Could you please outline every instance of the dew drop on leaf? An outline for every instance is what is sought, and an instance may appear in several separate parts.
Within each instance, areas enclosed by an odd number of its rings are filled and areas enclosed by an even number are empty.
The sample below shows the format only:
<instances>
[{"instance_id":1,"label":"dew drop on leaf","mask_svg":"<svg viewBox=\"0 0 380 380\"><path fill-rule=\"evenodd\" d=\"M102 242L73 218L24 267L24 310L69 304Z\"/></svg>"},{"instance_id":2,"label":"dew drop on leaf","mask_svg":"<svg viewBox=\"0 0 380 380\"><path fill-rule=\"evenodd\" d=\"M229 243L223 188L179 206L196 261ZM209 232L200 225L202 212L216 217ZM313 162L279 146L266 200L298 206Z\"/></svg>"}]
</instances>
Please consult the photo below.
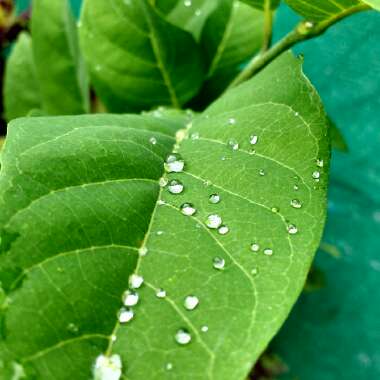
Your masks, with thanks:
<instances>
[{"instance_id":1,"label":"dew drop on leaf","mask_svg":"<svg viewBox=\"0 0 380 380\"><path fill-rule=\"evenodd\" d=\"M172 194L179 194L183 192L184 187L182 183L178 180L174 180L176 179L172 180L168 183L168 191Z\"/></svg>"},{"instance_id":2,"label":"dew drop on leaf","mask_svg":"<svg viewBox=\"0 0 380 380\"><path fill-rule=\"evenodd\" d=\"M191 140L198 140L200 136L198 132L195 132L190 135Z\"/></svg>"},{"instance_id":3,"label":"dew drop on leaf","mask_svg":"<svg viewBox=\"0 0 380 380\"><path fill-rule=\"evenodd\" d=\"M257 268L253 268L251 271L251 274L255 276L256 275L258 274L258 269Z\"/></svg>"},{"instance_id":4,"label":"dew drop on leaf","mask_svg":"<svg viewBox=\"0 0 380 380\"><path fill-rule=\"evenodd\" d=\"M209 329L207 325L205 325L201 327L201 331L205 333L208 332Z\"/></svg>"},{"instance_id":5,"label":"dew drop on leaf","mask_svg":"<svg viewBox=\"0 0 380 380\"><path fill-rule=\"evenodd\" d=\"M173 369L173 364L169 362L170 363L166 363L165 368L165 369L169 371Z\"/></svg>"},{"instance_id":6,"label":"dew drop on leaf","mask_svg":"<svg viewBox=\"0 0 380 380\"><path fill-rule=\"evenodd\" d=\"M273 213L278 213L279 212L279 208L277 207L272 207L271 210Z\"/></svg>"},{"instance_id":7,"label":"dew drop on leaf","mask_svg":"<svg viewBox=\"0 0 380 380\"><path fill-rule=\"evenodd\" d=\"M129 284L132 289L135 289L140 288L144 281L143 277L139 275L135 274L132 274L129 278Z\"/></svg>"},{"instance_id":8,"label":"dew drop on leaf","mask_svg":"<svg viewBox=\"0 0 380 380\"><path fill-rule=\"evenodd\" d=\"M256 135L251 135L249 141L251 145L256 145L258 141L258 136Z\"/></svg>"},{"instance_id":9,"label":"dew drop on leaf","mask_svg":"<svg viewBox=\"0 0 380 380\"><path fill-rule=\"evenodd\" d=\"M273 250L270 248L265 248L267 249L263 249L265 250L263 251L265 255L270 256L274 255L273 254Z\"/></svg>"},{"instance_id":10,"label":"dew drop on leaf","mask_svg":"<svg viewBox=\"0 0 380 380\"><path fill-rule=\"evenodd\" d=\"M67 326L67 330L71 333L75 334L78 333L79 329L77 325L73 323L69 323Z\"/></svg>"},{"instance_id":11,"label":"dew drop on leaf","mask_svg":"<svg viewBox=\"0 0 380 380\"><path fill-rule=\"evenodd\" d=\"M291 224L289 224L287 228L288 233L293 235L297 233L298 231L297 227L295 225Z\"/></svg>"},{"instance_id":12,"label":"dew drop on leaf","mask_svg":"<svg viewBox=\"0 0 380 380\"><path fill-rule=\"evenodd\" d=\"M215 204L219 203L221 199L219 194L218 194L214 193L216 194L211 194L209 198L209 202L213 204Z\"/></svg>"},{"instance_id":13,"label":"dew drop on leaf","mask_svg":"<svg viewBox=\"0 0 380 380\"><path fill-rule=\"evenodd\" d=\"M180 210L181 208L181 213L186 216L191 216L195 214L196 212L196 210L192 203L185 203L181 205Z\"/></svg>"},{"instance_id":14,"label":"dew drop on leaf","mask_svg":"<svg viewBox=\"0 0 380 380\"><path fill-rule=\"evenodd\" d=\"M184 165L184 161L180 155L176 153L173 153L168 155L164 164L165 169L168 173L177 172L175 173L181 172L183 171Z\"/></svg>"},{"instance_id":15,"label":"dew drop on leaf","mask_svg":"<svg viewBox=\"0 0 380 380\"><path fill-rule=\"evenodd\" d=\"M148 252L148 251L147 247L143 246L144 247L140 247L138 251L140 257L141 256L146 256Z\"/></svg>"},{"instance_id":16,"label":"dew drop on leaf","mask_svg":"<svg viewBox=\"0 0 380 380\"><path fill-rule=\"evenodd\" d=\"M264 169L260 169L259 172L260 176L264 176L265 174L265 170Z\"/></svg>"},{"instance_id":17,"label":"dew drop on leaf","mask_svg":"<svg viewBox=\"0 0 380 380\"><path fill-rule=\"evenodd\" d=\"M291 200L291 203L290 203L292 207L298 209L302 207L302 203L297 199L295 199Z\"/></svg>"},{"instance_id":18,"label":"dew drop on leaf","mask_svg":"<svg viewBox=\"0 0 380 380\"><path fill-rule=\"evenodd\" d=\"M236 124L236 119L232 117L228 119L228 123L229 125L233 125Z\"/></svg>"},{"instance_id":19,"label":"dew drop on leaf","mask_svg":"<svg viewBox=\"0 0 380 380\"><path fill-rule=\"evenodd\" d=\"M229 231L229 227L227 225L223 225L218 228L218 233L221 235L226 235Z\"/></svg>"},{"instance_id":20,"label":"dew drop on leaf","mask_svg":"<svg viewBox=\"0 0 380 380\"><path fill-rule=\"evenodd\" d=\"M138 303L139 299L139 297L138 293L132 290L129 289L125 291L122 296L122 301L125 306L134 306Z\"/></svg>"},{"instance_id":21,"label":"dew drop on leaf","mask_svg":"<svg viewBox=\"0 0 380 380\"><path fill-rule=\"evenodd\" d=\"M149 140L149 141L152 145L156 145L157 143L157 139L155 137L151 137Z\"/></svg>"},{"instance_id":22,"label":"dew drop on leaf","mask_svg":"<svg viewBox=\"0 0 380 380\"><path fill-rule=\"evenodd\" d=\"M161 288L157 290L156 295L157 298L161 298L162 299L166 297L166 291L163 289Z\"/></svg>"},{"instance_id":23,"label":"dew drop on leaf","mask_svg":"<svg viewBox=\"0 0 380 380\"><path fill-rule=\"evenodd\" d=\"M198 305L199 304L199 300L198 297L191 295L189 296L187 296L184 301L184 307L188 310L190 311L195 309Z\"/></svg>"},{"instance_id":24,"label":"dew drop on leaf","mask_svg":"<svg viewBox=\"0 0 380 380\"><path fill-rule=\"evenodd\" d=\"M207 227L211 229L217 229L221 226L222 222L222 218L218 215L216 214L212 214L208 216L206 222Z\"/></svg>"},{"instance_id":25,"label":"dew drop on leaf","mask_svg":"<svg viewBox=\"0 0 380 380\"><path fill-rule=\"evenodd\" d=\"M227 146L234 151L237 151L239 148L239 143L234 139L229 139L227 142Z\"/></svg>"},{"instance_id":26,"label":"dew drop on leaf","mask_svg":"<svg viewBox=\"0 0 380 380\"><path fill-rule=\"evenodd\" d=\"M225 260L223 258L219 257L215 257L213 260L213 267L218 270L223 270L225 267Z\"/></svg>"},{"instance_id":27,"label":"dew drop on leaf","mask_svg":"<svg viewBox=\"0 0 380 380\"><path fill-rule=\"evenodd\" d=\"M184 0L184 6L186 7L190 7L192 4L192 0Z\"/></svg>"},{"instance_id":28,"label":"dew drop on leaf","mask_svg":"<svg viewBox=\"0 0 380 380\"><path fill-rule=\"evenodd\" d=\"M191 340L191 336L187 329L180 329L176 332L175 337L175 339L178 344L183 345L189 344Z\"/></svg>"},{"instance_id":29,"label":"dew drop on leaf","mask_svg":"<svg viewBox=\"0 0 380 380\"><path fill-rule=\"evenodd\" d=\"M260 248L259 244L255 243L252 243L250 247L251 251L256 252L258 252Z\"/></svg>"},{"instance_id":30,"label":"dew drop on leaf","mask_svg":"<svg viewBox=\"0 0 380 380\"><path fill-rule=\"evenodd\" d=\"M122 372L122 364L121 359L119 355L115 354L109 357L102 354L97 357L95 362L94 371L94 380L119 380L121 376Z\"/></svg>"},{"instance_id":31,"label":"dew drop on leaf","mask_svg":"<svg viewBox=\"0 0 380 380\"><path fill-rule=\"evenodd\" d=\"M161 187L165 187L167 185L168 181L165 177L161 177L159 180L159 186Z\"/></svg>"},{"instance_id":32,"label":"dew drop on leaf","mask_svg":"<svg viewBox=\"0 0 380 380\"><path fill-rule=\"evenodd\" d=\"M134 316L134 313L132 309L123 307L119 310L118 315L118 319L121 324L127 323L128 322L132 320Z\"/></svg>"},{"instance_id":33,"label":"dew drop on leaf","mask_svg":"<svg viewBox=\"0 0 380 380\"><path fill-rule=\"evenodd\" d=\"M293 188L296 192L297 191L299 190L299 186L298 185L294 185Z\"/></svg>"},{"instance_id":34,"label":"dew drop on leaf","mask_svg":"<svg viewBox=\"0 0 380 380\"><path fill-rule=\"evenodd\" d=\"M318 167L322 168L324 166L324 162L323 159L317 159L316 164Z\"/></svg>"},{"instance_id":35,"label":"dew drop on leaf","mask_svg":"<svg viewBox=\"0 0 380 380\"><path fill-rule=\"evenodd\" d=\"M312 173L312 177L317 180L320 178L320 172L319 171L315 171Z\"/></svg>"}]
</instances>

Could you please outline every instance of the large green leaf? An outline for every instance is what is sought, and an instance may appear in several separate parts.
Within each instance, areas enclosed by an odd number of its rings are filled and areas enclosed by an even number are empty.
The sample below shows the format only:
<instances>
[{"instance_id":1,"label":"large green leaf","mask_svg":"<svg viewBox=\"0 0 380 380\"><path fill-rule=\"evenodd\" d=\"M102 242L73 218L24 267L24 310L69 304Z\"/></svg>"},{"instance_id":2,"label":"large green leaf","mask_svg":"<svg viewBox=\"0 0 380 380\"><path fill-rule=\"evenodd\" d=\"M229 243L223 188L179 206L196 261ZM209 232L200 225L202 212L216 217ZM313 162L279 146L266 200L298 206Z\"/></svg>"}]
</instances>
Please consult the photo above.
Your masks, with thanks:
<instances>
[{"instance_id":1,"label":"large green leaf","mask_svg":"<svg viewBox=\"0 0 380 380\"><path fill-rule=\"evenodd\" d=\"M11 123L2 161L0 188L2 212L0 216L1 239L0 275L7 297L3 306L4 334L0 349L3 361L21 364L26 372L44 380L89 379L95 358L99 355L95 371L97 379L118 379L120 368L127 379L243 379L258 356L281 325L302 288L324 225L329 153L325 116L318 96L301 72L300 62L287 53L252 80L228 93L179 133L174 148L184 159L184 171L179 160L169 165L175 172L163 174L163 160L176 141L170 135L180 126L165 116L106 116L20 119ZM128 276L133 272L144 277L144 282L138 290L139 302L133 308L134 318L127 323L119 323L116 315L121 305L121 296L128 287ZM220 229L209 228L211 220L217 225L218 218L219 214L225 225ZM114 377L104 377L105 363ZM189 206L181 212L181 205L191 202L196 211ZM132 316L124 310L122 317Z\"/></svg>"},{"instance_id":2,"label":"large green leaf","mask_svg":"<svg viewBox=\"0 0 380 380\"><path fill-rule=\"evenodd\" d=\"M209 15L216 7L219 4L217 0L176 0L172 1L162 0L155 0L155 7L166 16L167 20L175 25L192 33L197 40L199 39L203 26Z\"/></svg>"},{"instance_id":3,"label":"large green leaf","mask_svg":"<svg viewBox=\"0 0 380 380\"><path fill-rule=\"evenodd\" d=\"M240 2L234 2L230 0L221 0L218 7L211 15L207 21L203 30L202 35L201 42L204 54L206 58L208 70L207 75L207 81L204 86L202 93L206 98L215 98L222 92L241 69L241 65L255 54L261 47L263 36L263 13Z\"/></svg>"},{"instance_id":4,"label":"large green leaf","mask_svg":"<svg viewBox=\"0 0 380 380\"><path fill-rule=\"evenodd\" d=\"M86 0L82 14L81 29L81 43L91 74L94 85L98 94L110 110L119 112L131 109L148 109L153 106L170 104L177 107L193 97L198 91L203 79L203 67L198 47L191 34L176 27L162 18L149 4L146 0L137 1L107 0Z\"/></svg>"},{"instance_id":5,"label":"large green leaf","mask_svg":"<svg viewBox=\"0 0 380 380\"><path fill-rule=\"evenodd\" d=\"M337 15L348 12L348 11L361 5L363 5L363 2L358 0L317 0L313 1L295 0L285 0L295 11L304 17L312 21L321 21L337 17ZM371 3L368 0L367 3Z\"/></svg>"},{"instance_id":6,"label":"large green leaf","mask_svg":"<svg viewBox=\"0 0 380 380\"><path fill-rule=\"evenodd\" d=\"M44 109L49 114L55 115L62 114L76 114L88 112L89 107L89 95L86 71L79 51L77 39L77 30L70 6L69 0L33 0L32 32L34 56Z\"/></svg>"},{"instance_id":7,"label":"large green leaf","mask_svg":"<svg viewBox=\"0 0 380 380\"><path fill-rule=\"evenodd\" d=\"M9 120L19 117L26 116L30 110L38 108L41 106L39 87L36 77L36 71L33 57L31 37L23 31L19 36L8 59L6 66L4 88L4 103L6 119Z\"/></svg>"},{"instance_id":8,"label":"large green leaf","mask_svg":"<svg viewBox=\"0 0 380 380\"><path fill-rule=\"evenodd\" d=\"M363 0L363 2L368 4L374 8L375 9L380 10L380 0Z\"/></svg>"},{"instance_id":9,"label":"large green leaf","mask_svg":"<svg viewBox=\"0 0 380 380\"><path fill-rule=\"evenodd\" d=\"M268 6L272 9L273 9L279 6L280 0L240 0L258 9L264 9Z\"/></svg>"}]
</instances>

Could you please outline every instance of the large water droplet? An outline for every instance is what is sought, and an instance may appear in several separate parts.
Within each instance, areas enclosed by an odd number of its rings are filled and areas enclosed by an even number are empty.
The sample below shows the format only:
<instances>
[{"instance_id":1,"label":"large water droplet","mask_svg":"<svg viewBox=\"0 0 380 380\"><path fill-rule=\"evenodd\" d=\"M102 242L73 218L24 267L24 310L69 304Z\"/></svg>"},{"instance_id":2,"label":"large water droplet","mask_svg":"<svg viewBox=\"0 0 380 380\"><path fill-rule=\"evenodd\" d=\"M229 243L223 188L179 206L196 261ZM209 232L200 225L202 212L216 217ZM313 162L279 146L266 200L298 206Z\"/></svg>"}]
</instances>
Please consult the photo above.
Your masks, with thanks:
<instances>
[{"instance_id":1,"label":"large water droplet","mask_svg":"<svg viewBox=\"0 0 380 380\"><path fill-rule=\"evenodd\" d=\"M121 376L122 372L122 364L121 359L119 355L115 354L109 357L102 354L97 357L95 362L94 371L94 380L119 380Z\"/></svg>"},{"instance_id":2,"label":"large water droplet","mask_svg":"<svg viewBox=\"0 0 380 380\"><path fill-rule=\"evenodd\" d=\"M176 179L172 180L168 183L168 191L173 194L179 194L183 192L184 187L182 183L178 180L174 180Z\"/></svg>"},{"instance_id":3,"label":"large water droplet","mask_svg":"<svg viewBox=\"0 0 380 380\"><path fill-rule=\"evenodd\" d=\"M297 199L293 199L292 201L291 199L291 206L294 208L298 209L302 207L302 203Z\"/></svg>"},{"instance_id":4,"label":"large water droplet","mask_svg":"<svg viewBox=\"0 0 380 380\"><path fill-rule=\"evenodd\" d=\"M251 145L256 145L258 141L258 136L256 135L251 135L249 141Z\"/></svg>"},{"instance_id":5,"label":"large water droplet","mask_svg":"<svg viewBox=\"0 0 380 380\"><path fill-rule=\"evenodd\" d=\"M157 298L161 298L162 299L166 297L166 291L163 289L161 288L157 290L156 294Z\"/></svg>"},{"instance_id":6,"label":"large water droplet","mask_svg":"<svg viewBox=\"0 0 380 380\"><path fill-rule=\"evenodd\" d=\"M218 228L218 233L221 235L226 235L229 231L229 227L227 225L223 225Z\"/></svg>"},{"instance_id":7,"label":"large water droplet","mask_svg":"<svg viewBox=\"0 0 380 380\"><path fill-rule=\"evenodd\" d=\"M119 310L118 317L118 319L121 324L123 324L128 322L132 320L134 316L134 313L132 309L123 307Z\"/></svg>"},{"instance_id":8,"label":"large water droplet","mask_svg":"<svg viewBox=\"0 0 380 380\"><path fill-rule=\"evenodd\" d=\"M268 256L272 256L273 254L273 250L271 248L268 248L264 249L263 253Z\"/></svg>"},{"instance_id":9,"label":"large water droplet","mask_svg":"<svg viewBox=\"0 0 380 380\"><path fill-rule=\"evenodd\" d=\"M213 262L213 267L218 270L223 270L225 267L225 260L223 258L219 257L214 257Z\"/></svg>"},{"instance_id":10,"label":"large water droplet","mask_svg":"<svg viewBox=\"0 0 380 380\"><path fill-rule=\"evenodd\" d=\"M137 274L132 274L129 278L129 284L132 289L135 289L140 288L144 281L143 277Z\"/></svg>"},{"instance_id":11,"label":"large water droplet","mask_svg":"<svg viewBox=\"0 0 380 380\"><path fill-rule=\"evenodd\" d=\"M175 335L175 339L178 344L183 345L189 344L191 340L191 336L187 329L179 329Z\"/></svg>"},{"instance_id":12,"label":"large water droplet","mask_svg":"<svg viewBox=\"0 0 380 380\"><path fill-rule=\"evenodd\" d=\"M184 167L184 161L180 155L176 153L173 153L168 155L164 164L165 170L170 173L175 172L182 172Z\"/></svg>"},{"instance_id":13,"label":"large water droplet","mask_svg":"<svg viewBox=\"0 0 380 380\"><path fill-rule=\"evenodd\" d=\"M195 296L192 295L188 296L187 296L184 301L184 307L188 310L193 310L197 307L199 303L199 299Z\"/></svg>"},{"instance_id":14,"label":"large water droplet","mask_svg":"<svg viewBox=\"0 0 380 380\"><path fill-rule=\"evenodd\" d=\"M287 227L287 229L288 233L293 235L297 233L298 231L297 227L295 225L291 224L290 223Z\"/></svg>"},{"instance_id":15,"label":"large water droplet","mask_svg":"<svg viewBox=\"0 0 380 380\"><path fill-rule=\"evenodd\" d=\"M135 306L138 302L139 301L139 297L138 293L132 290L128 289L123 293L122 298L123 304L126 306Z\"/></svg>"},{"instance_id":16,"label":"large water droplet","mask_svg":"<svg viewBox=\"0 0 380 380\"><path fill-rule=\"evenodd\" d=\"M212 214L208 216L206 222L207 227L211 229L217 229L221 226L222 222L222 218L218 215L216 214Z\"/></svg>"},{"instance_id":17,"label":"large water droplet","mask_svg":"<svg viewBox=\"0 0 380 380\"><path fill-rule=\"evenodd\" d=\"M209 198L209 202L213 204L215 204L219 203L221 199L220 195L216 194L211 194Z\"/></svg>"},{"instance_id":18,"label":"large water droplet","mask_svg":"<svg viewBox=\"0 0 380 380\"><path fill-rule=\"evenodd\" d=\"M180 208L183 215L190 216L194 215L196 212L196 210L194 206L190 203L183 203Z\"/></svg>"},{"instance_id":19,"label":"large water droplet","mask_svg":"<svg viewBox=\"0 0 380 380\"><path fill-rule=\"evenodd\" d=\"M250 247L251 251L256 252L258 252L260 248L259 244L255 243L252 243Z\"/></svg>"}]
</instances>

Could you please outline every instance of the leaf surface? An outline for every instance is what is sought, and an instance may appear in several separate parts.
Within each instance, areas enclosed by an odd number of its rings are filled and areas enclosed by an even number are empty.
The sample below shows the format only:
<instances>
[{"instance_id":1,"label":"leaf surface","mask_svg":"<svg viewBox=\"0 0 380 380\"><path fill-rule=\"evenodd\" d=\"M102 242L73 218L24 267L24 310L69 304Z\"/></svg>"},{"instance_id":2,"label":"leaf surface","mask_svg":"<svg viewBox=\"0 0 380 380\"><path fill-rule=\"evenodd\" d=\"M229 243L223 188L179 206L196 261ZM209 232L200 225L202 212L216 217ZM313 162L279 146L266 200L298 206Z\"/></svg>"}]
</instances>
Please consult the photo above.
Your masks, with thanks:
<instances>
[{"instance_id":1,"label":"leaf surface","mask_svg":"<svg viewBox=\"0 0 380 380\"><path fill-rule=\"evenodd\" d=\"M19 36L8 59L6 66L4 89L4 102L6 119L9 120L19 117L26 116L30 111L41 107L41 103L39 87L36 75L36 70L33 57L32 44L31 38L27 33L23 32Z\"/></svg>"},{"instance_id":2,"label":"leaf surface","mask_svg":"<svg viewBox=\"0 0 380 380\"><path fill-rule=\"evenodd\" d=\"M37 76L41 91L44 111L51 115L74 114L87 113L89 108L89 94L87 76L79 50L77 38L77 29L70 5L69 0L33 0L32 32L34 59L36 64Z\"/></svg>"},{"instance_id":3,"label":"leaf surface","mask_svg":"<svg viewBox=\"0 0 380 380\"><path fill-rule=\"evenodd\" d=\"M379 10L380 10L380 0L363 0L363 2L368 4L374 8L374 9Z\"/></svg>"},{"instance_id":4,"label":"leaf surface","mask_svg":"<svg viewBox=\"0 0 380 380\"><path fill-rule=\"evenodd\" d=\"M148 109L159 104L178 107L193 97L198 91L203 79L203 68L199 48L191 34L176 27L162 18L151 6L146 0L127 2L119 0L86 0L82 14L81 43L96 91L110 111L122 112L130 109L135 110Z\"/></svg>"},{"instance_id":5,"label":"leaf surface","mask_svg":"<svg viewBox=\"0 0 380 380\"><path fill-rule=\"evenodd\" d=\"M240 0L258 9L262 9L261 10L265 9L267 3L269 6L269 8L273 9L277 8L280 2L280 0Z\"/></svg>"},{"instance_id":6,"label":"leaf surface","mask_svg":"<svg viewBox=\"0 0 380 380\"><path fill-rule=\"evenodd\" d=\"M3 359L21 364L27 373L46 380L88 379L96 357L102 353L114 360L116 377L119 357L125 379L244 379L252 365L281 325L302 288L315 250L318 246L324 224L329 153L325 116L316 92L302 74L300 61L287 53L250 81L227 93L177 135L176 141L171 137L179 125L175 118L144 116L106 116L20 119L11 123L2 161L0 195L2 199L0 277L7 296L3 309L4 335L0 348ZM129 323L118 323L117 313L121 306L121 295L128 287L128 278L131 273L143 276L144 282L138 290L139 302L133 307L134 317ZM163 159L174 147L185 161L184 172L163 174ZM171 186L159 187L159 178L163 175L167 181L178 180L185 189L174 196ZM230 231L208 228L209 215L219 215ZM183 345L176 343L175 335L183 328L192 341ZM200 302L191 312L183 306L187 296L196 296ZM197 211L191 216L184 216L180 209L188 201ZM208 198L213 194L220 196L220 202L212 203ZM160 288L166 291L166 297L156 297ZM255 145L250 143L254 135L259 136Z\"/></svg>"}]
</instances>

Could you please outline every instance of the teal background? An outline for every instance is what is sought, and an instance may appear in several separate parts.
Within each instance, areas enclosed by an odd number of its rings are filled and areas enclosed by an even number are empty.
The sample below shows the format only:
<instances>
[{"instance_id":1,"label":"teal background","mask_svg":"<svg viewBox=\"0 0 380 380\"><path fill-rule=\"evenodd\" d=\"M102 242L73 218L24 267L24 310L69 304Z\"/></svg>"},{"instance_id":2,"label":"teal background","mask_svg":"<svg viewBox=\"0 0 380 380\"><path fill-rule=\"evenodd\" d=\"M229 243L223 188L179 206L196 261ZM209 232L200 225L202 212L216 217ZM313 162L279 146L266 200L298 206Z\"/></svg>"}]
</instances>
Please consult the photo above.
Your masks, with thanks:
<instances>
[{"instance_id":1,"label":"teal background","mask_svg":"<svg viewBox=\"0 0 380 380\"><path fill-rule=\"evenodd\" d=\"M323 241L338 246L341 256L338 260L322 251L317 254L316 266L326 274L326 285L322 290L302 295L281 331L272 344L272 349L284 359L290 370L282 379L316 380L376 380L380 378L380 153L380 13L366 12L347 19L332 28L323 36L302 44L294 50L305 55L305 72L320 93L328 113L340 128L347 140L350 150L349 154L334 152L332 165L328 220ZM275 40L291 29L298 19L286 6L282 6L277 14ZM72 0L75 10L79 12L80 0ZM20 9L27 4L27 0L19 0Z\"/></svg>"}]
</instances>

